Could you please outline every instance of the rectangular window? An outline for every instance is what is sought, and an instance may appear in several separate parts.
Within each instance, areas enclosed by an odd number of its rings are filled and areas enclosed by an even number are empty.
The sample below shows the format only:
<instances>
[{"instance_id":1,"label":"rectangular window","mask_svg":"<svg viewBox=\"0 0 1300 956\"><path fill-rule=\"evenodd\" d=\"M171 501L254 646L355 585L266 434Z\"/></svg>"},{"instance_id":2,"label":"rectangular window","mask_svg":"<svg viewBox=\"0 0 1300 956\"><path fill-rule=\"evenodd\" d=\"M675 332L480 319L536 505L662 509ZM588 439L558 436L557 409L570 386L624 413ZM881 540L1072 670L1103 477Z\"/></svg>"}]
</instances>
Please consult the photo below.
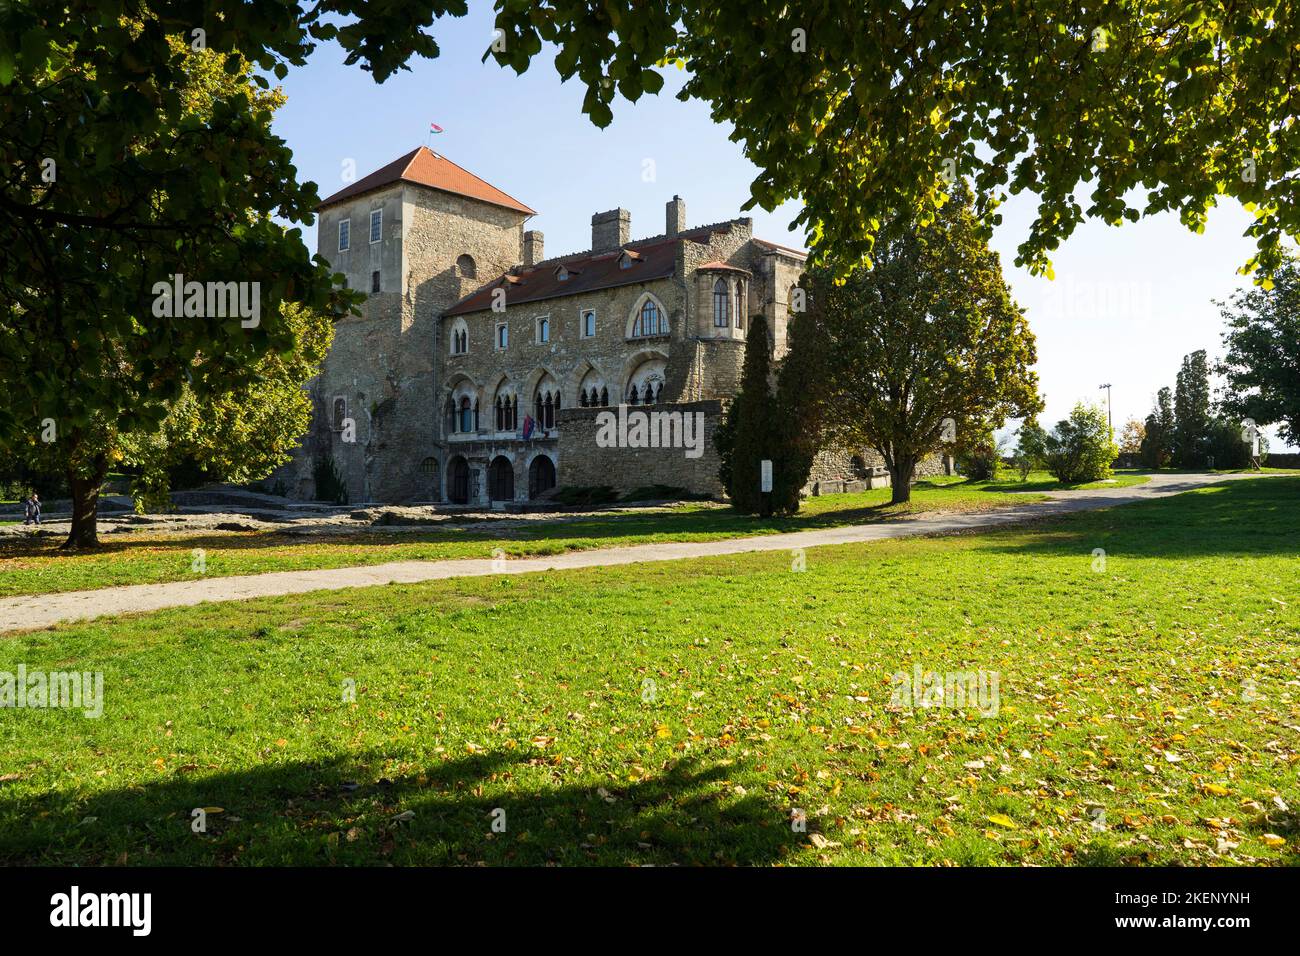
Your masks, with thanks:
<instances>
[{"instance_id":1,"label":"rectangular window","mask_svg":"<svg viewBox=\"0 0 1300 956\"><path fill-rule=\"evenodd\" d=\"M348 251L350 247L350 219L341 219L338 224L338 251Z\"/></svg>"},{"instance_id":2,"label":"rectangular window","mask_svg":"<svg viewBox=\"0 0 1300 956\"><path fill-rule=\"evenodd\" d=\"M550 342L550 324L549 317L542 317L537 320L536 337L537 344L544 344Z\"/></svg>"},{"instance_id":3,"label":"rectangular window","mask_svg":"<svg viewBox=\"0 0 1300 956\"><path fill-rule=\"evenodd\" d=\"M370 214L370 243L376 243L381 241L382 233L382 209L375 209Z\"/></svg>"},{"instance_id":4,"label":"rectangular window","mask_svg":"<svg viewBox=\"0 0 1300 956\"><path fill-rule=\"evenodd\" d=\"M381 289L380 271L376 270L372 272L371 291L373 293L378 293Z\"/></svg>"},{"instance_id":5,"label":"rectangular window","mask_svg":"<svg viewBox=\"0 0 1300 956\"><path fill-rule=\"evenodd\" d=\"M508 348L508 325L505 323L501 323L496 326L496 349L501 350Z\"/></svg>"},{"instance_id":6,"label":"rectangular window","mask_svg":"<svg viewBox=\"0 0 1300 956\"><path fill-rule=\"evenodd\" d=\"M596 324L596 313L592 310L585 310L581 313L582 329L582 337L594 337Z\"/></svg>"}]
</instances>

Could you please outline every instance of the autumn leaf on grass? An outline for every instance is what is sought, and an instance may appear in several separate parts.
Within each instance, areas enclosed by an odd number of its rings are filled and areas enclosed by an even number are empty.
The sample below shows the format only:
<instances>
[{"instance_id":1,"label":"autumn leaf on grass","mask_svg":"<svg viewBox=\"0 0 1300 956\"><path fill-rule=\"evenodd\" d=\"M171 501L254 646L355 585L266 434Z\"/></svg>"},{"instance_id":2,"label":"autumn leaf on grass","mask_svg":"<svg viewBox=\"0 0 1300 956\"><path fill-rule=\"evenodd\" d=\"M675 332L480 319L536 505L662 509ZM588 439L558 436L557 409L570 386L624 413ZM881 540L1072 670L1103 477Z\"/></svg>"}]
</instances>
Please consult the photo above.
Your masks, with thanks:
<instances>
[{"instance_id":1,"label":"autumn leaf on grass","mask_svg":"<svg viewBox=\"0 0 1300 956\"><path fill-rule=\"evenodd\" d=\"M1018 829L1018 825L1010 818L1004 814L995 814L987 817L988 821L1002 827L1009 829Z\"/></svg>"},{"instance_id":2,"label":"autumn leaf on grass","mask_svg":"<svg viewBox=\"0 0 1300 956\"><path fill-rule=\"evenodd\" d=\"M1270 833L1266 833L1261 838L1262 842L1269 846L1281 846L1286 844L1286 839L1276 834Z\"/></svg>"},{"instance_id":3,"label":"autumn leaf on grass","mask_svg":"<svg viewBox=\"0 0 1300 956\"><path fill-rule=\"evenodd\" d=\"M1228 788L1216 783L1204 783L1201 787L1203 791L1209 794L1217 796L1225 796L1231 794Z\"/></svg>"},{"instance_id":4,"label":"autumn leaf on grass","mask_svg":"<svg viewBox=\"0 0 1300 956\"><path fill-rule=\"evenodd\" d=\"M533 737L530 742L533 746L543 750L555 741L554 737L539 734Z\"/></svg>"}]
</instances>

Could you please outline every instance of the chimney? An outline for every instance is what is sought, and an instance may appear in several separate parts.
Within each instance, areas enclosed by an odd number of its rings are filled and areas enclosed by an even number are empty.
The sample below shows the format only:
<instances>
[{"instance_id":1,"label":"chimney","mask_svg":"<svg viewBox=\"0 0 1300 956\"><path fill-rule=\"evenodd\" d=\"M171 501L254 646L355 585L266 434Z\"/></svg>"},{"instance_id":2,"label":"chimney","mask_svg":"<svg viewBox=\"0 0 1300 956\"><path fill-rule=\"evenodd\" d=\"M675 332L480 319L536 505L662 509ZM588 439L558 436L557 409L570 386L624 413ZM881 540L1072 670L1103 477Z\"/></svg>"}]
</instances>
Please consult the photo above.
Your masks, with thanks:
<instances>
[{"instance_id":1,"label":"chimney","mask_svg":"<svg viewBox=\"0 0 1300 956\"><path fill-rule=\"evenodd\" d=\"M530 230L523 233L523 250L522 263L524 267L532 267L544 259L544 234L540 231Z\"/></svg>"},{"instance_id":2,"label":"chimney","mask_svg":"<svg viewBox=\"0 0 1300 956\"><path fill-rule=\"evenodd\" d=\"M627 244L630 236L630 211L621 208L592 215L592 251L597 253L615 250Z\"/></svg>"},{"instance_id":3,"label":"chimney","mask_svg":"<svg viewBox=\"0 0 1300 956\"><path fill-rule=\"evenodd\" d=\"M666 235L671 237L685 231L686 225L685 204L679 195L674 195L673 199L666 204Z\"/></svg>"}]
</instances>

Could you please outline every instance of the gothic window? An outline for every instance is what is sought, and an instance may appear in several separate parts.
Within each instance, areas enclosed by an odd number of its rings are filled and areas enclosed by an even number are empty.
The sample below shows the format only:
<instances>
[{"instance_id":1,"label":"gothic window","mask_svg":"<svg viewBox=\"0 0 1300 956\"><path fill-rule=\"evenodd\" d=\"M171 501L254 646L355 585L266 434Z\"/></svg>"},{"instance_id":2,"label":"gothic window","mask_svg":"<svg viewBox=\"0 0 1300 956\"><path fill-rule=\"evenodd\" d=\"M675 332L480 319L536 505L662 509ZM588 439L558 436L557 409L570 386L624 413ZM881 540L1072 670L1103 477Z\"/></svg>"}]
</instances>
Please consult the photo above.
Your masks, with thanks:
<instances>
[{"instance_id":1,"label":"gothic window","mask_svg":"<svg viewBox=\"0 0 1300 956\"><path fill-rule=\"evenodd\" d=\"M666 318L654 300L648 298L641 307L633 326L633 337L642 337L668 333L668 324Z\"/></svg>"},{"instance_id":2,"label":"gothic window","mask_svg":"<svg viewBox=\"0 0 1300 956\"><path fill-rule=\"evenodd\" d=\"M602 386L600 398L600 406L609 406L608 388Z\"/></svg>"},{"instance_id":3,"label":"gothic window","mask_svg":"<svg viewBox=\"0 0 1300 956\"><path fill-rule=\"evenodd\" d=\"M460 424L459 431L466 433L470 432L474 430L473 411L469 396L463 396L460 400Z\"/></svg>"},{"instance_id":4,"label":"gothic window","mask_svg":"<svg viewBox=\"0 0 1300 956\"><path fill-rule=\"evenodd\" d=\"M477 274L476 263L472 256L465 254L461 254L456 261L456 267L458 275L464 278L476 278Z\"/></svg>"},{"instance_id":5,"label":"gothic window","mask_svg":"<svg viewBox=\"0 0 1300 956\"><path fill-rule=\"evenodd\" d=\"M745 314L748 308L746 296L745 284L743 280L737 280L736 292L735 327L742 330L745 328Z\"/></svg>"},{"instance_id":6,"label":"gothic window","mask_svg":"<svg viewBox=\"0 0 1300 956\"><path fill-rule=\"evenodd\" d=\"M725 280L720 278L715 281L713 292L713 307L715 328L726 328L730 325L729 312L729 291Z\"/></svg>"},{"instance_id":7,"label":"gothic window","mask_svg":"<svg viewBox=\"0 0 1300 956\"><path fill-rule=\"evenodd\" d=\"M457 419L456 406L454 400L449 396L445 407L446 427L447 434L454 433L457 429Z\"/></svg>"},{"instance_id":8,"label":"gothic window","mask_svg":"<svg viewBox=\"0 0 1300 956\"><path fill-rule=\"evenodd\" d=\"M628 404L635 405L639 403L639 396L637 387L634 383L630 389L628 397Z\"/></svg>"},{"instance_id":9,"label":"gothic window","mask_svg":"<svg viewBox=\"0 0 1300 956\"><path fill-rule=\"evenodd\" d=\"M538 344L548 343L550 339L550 325L548 317L543 317L537 320L537 340Z\"/></svg>"},{"instance_id":10,"label":"gothic window","mask_svg":"<svg viewBox=\"0 0 1300 956\"><path fill-rule=\"evenodd\" d=\"M593 337L595 333L596 313L591 310L585 310L582 314L582 337Z\"/></svg>"},{"instance_id":11,"label":"gothic window","mask_svg":"<svg viewBox=\"0 0 1300 956\"><path fill-rule=\"evenodd\" d=\"M342 431L344 427L344 422L347 416L347 404L345 396L335 397L333 404L333 428L337 431Z\"/></svg>"}]
</instances>

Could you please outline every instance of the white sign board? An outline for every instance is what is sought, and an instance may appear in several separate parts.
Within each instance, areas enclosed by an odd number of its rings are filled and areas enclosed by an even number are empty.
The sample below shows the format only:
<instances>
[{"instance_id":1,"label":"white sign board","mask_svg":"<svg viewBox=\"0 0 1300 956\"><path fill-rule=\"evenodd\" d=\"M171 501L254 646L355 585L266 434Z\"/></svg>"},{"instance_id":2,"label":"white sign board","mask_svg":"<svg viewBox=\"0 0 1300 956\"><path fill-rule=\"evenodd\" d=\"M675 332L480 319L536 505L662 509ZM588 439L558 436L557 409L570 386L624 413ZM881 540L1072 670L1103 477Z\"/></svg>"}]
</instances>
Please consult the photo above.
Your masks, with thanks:
<instances>
[{"instance_id":1,"label":"white sign board","mask_svg":"<svg viewBox=\"0 0 1300 956\"><path fill-rule=\"evenodd\" d=\"M770 493L773 489L773 465L771 460L761 460L760 464L761 468L761 492Z\"/></svg>"}]
</instances>

